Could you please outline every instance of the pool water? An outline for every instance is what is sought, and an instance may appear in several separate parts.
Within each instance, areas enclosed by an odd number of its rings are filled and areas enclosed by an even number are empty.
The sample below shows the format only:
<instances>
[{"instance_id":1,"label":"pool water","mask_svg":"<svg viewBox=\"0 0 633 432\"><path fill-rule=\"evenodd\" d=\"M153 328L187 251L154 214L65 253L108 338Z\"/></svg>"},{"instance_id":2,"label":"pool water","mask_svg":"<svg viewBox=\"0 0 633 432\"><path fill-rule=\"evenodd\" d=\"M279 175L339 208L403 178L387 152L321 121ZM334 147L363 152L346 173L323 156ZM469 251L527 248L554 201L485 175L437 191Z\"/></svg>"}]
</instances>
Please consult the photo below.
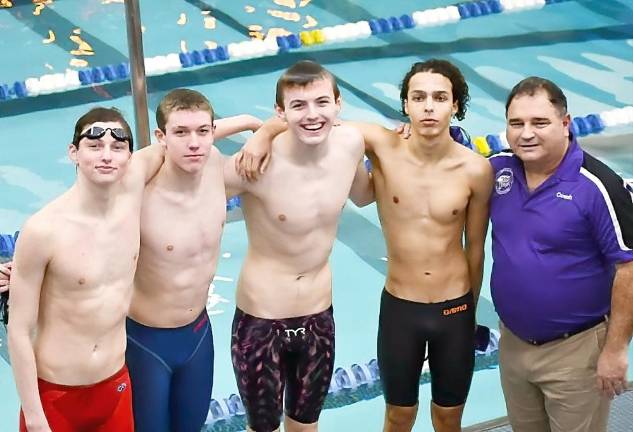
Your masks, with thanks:
<instances>
[{"instance_id":1,"label":"pool water","mask_svg":"<svg viewBox=\"0 0 633 432\"><path fill-rule=\"evenodd\" d=\"M398 84L412 63L428 57L443 57L457 64L466 75L472 100L465 120L459 123L474 137L504 130L504 102L509 89L520 79L530 75L546 76L564 87L573 117L633 105L633 1L565 1L539 10L475 18L448 25L380 35L356 41L307 47L276 56L229 62L147 79L150 118L162 96L172 88L188 86L208 95L219 118L246 112L264 119L273 115L274 85L282 70L301 58L320 61L337 77L343 98L342 118L391 125L400 120ZM0 233L14 233L28 217L74 182L74 171L65 154L75 120L94 104L119 107L132 121L133 107L129 89L121 82L69 92L0 103ZM263 33L275 27L299 33L309 16L318 21L318 27L413 12L412 2L401 0L378 2L369 0L325 1L314 0L293 9L271 1L176 1L160 3L143 0L141 4L146 57L178 52L184 44L189 50L247 40L250 25L260 25ZM104 0L62 0L49 3L35 16L35 6L28 1L14 1L14 7L0 11L0 30L12 37L0 39L0 52L20 54L5 57L0 73L0 84L65 70L73 59L83 59L92 67L125 61L127 55L123 3ZM386 271L385 248L374 204L359 210L350 201L343 212L332 257L336 335L336 365L346 367L375 359L379 299ZM219 400L237 392L229 354L230 327L234 308L234 289L247 242L244 223L239 219L226 225L221 247L222 253L214 283L215 303L210 307L216 347L214 398ZM322 412L320 421L323 431L381 430L384 411L384 398L379 396ZM464 426L506 415L496 367L476 372L464 416ZM600 138L587 140L588 149L626 177L633 178L633 153L629 144L616 144L633 131L630 126L606 131ZM18 402L8 362L0 360L0 430L17 430ZM488 286L491 262L487 260L477 322L498 328ZM415 431L432 430L428 412L429 384L420 385L420 408ZM235 152L249 134L242 134L217 143L226 155ZM273 17L268 10L299 13L299 22ZM70 54L80 47L74 34L90 45L94 55ZM427 8L451 5L449 1L434 0L417 6ZM205 28L205 17L215 17L214 28ZM1 341L0 354L6 356L6 341ZM56 41L48 41L52 30Z\"/></svg>"}]
</instances>

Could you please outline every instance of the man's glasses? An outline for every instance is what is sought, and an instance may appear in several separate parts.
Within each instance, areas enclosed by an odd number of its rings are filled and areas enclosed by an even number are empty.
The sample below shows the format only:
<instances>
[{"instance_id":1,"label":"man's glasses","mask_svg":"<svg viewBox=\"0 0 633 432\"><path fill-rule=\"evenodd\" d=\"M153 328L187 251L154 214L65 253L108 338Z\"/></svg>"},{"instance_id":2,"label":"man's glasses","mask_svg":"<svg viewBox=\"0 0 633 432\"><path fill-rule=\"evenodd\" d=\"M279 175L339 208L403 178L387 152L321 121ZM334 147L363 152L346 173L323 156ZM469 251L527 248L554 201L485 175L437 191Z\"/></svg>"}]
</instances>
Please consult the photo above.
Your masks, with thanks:
<instances>
[{"instance_id":1,"label":"man's glasses","mask_svg":"<svg viewBox=\"0 0 633 432\"><path fill-rule=\"evenodd\" d=\"M105 136L106 132L110 131L111 136L116 140L122 142L128 142L131 151L133 147L132 137L122 128L104 128L97 126L93 126L85 132L78 136L77 144L82 138L95 139L99 139Z\"/></svg>"}]
</instances>

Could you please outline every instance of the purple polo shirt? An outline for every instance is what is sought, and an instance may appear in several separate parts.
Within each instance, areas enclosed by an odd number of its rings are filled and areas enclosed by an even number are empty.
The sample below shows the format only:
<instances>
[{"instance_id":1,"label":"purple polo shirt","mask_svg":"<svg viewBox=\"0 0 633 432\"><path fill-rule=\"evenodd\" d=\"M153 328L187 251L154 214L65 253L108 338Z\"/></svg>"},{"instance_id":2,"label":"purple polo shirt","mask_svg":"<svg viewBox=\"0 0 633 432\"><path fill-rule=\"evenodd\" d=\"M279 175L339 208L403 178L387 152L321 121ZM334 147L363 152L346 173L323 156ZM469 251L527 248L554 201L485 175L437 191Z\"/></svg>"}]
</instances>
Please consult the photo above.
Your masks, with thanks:
<instances>
[{"instance_id":1,"label":"purple polo shirt","mask_svg":"<svg viewBox=\"0 0 633 432\"><path fill-rule=\"evenodd\" d=\"M555 173L533 192L528 191L522 161L511 153L504 153L490 157L495 173L495 185L491 200L492 252L494 261L491 278L491 292L496 311L506 327L525 341L549 341L580 329L610 312L611 293L615 264L633 260L633 195L623 180L604 164L582 150L572 137L568 151Z\"/></svg>"}]
</instances>

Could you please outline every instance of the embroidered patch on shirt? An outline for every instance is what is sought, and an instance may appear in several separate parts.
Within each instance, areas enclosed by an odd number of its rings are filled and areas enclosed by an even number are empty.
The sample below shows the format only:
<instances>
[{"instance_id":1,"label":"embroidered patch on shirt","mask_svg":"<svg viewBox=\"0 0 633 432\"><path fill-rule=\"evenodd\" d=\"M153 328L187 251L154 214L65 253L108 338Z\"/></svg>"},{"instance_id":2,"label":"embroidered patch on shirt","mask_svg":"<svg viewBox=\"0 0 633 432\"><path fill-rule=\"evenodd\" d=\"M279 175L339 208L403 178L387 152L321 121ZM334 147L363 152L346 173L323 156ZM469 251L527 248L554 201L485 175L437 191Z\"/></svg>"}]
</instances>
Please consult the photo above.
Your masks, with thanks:
<instances>
[{"instance_id":1,"label":"embroidered patch on shirt","mask_svg":"<svg viewBox=\"0 0 633 432\"><path fill-rule=\"evenodd\" d=\"M504 168L497 172L495 184L495 189L498 195L502 195L507 193L511 190L513 183L514 178L512 168Z\"/></svg>"}]
</instances>

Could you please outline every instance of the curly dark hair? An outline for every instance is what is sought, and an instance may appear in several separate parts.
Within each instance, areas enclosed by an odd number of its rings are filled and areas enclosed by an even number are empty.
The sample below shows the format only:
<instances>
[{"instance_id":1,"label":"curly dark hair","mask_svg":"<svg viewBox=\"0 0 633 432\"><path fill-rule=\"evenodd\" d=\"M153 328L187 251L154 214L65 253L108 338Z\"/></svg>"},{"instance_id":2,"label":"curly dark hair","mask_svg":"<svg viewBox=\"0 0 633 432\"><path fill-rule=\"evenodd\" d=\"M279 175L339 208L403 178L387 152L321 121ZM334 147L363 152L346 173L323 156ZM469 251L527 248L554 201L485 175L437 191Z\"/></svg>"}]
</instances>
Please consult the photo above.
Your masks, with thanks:
<instances>
[{"instance_id":1,"label":"curly dark hair","mask_svg":"<svg viewBox=\"0 0 633 432\"><path fill-rule=\"evenodd\" d=\"M414 63L403 79L401 86L400 98L401 100L402 113L406 116L405 108L409 87L409 81L416 73L427 72L437 73L446 77L452 83L452 92L453 100L457 102L458 109L455 116L458 120L463 120L470 100L469 91L468 86L462 73L457 67L448 61L439 59L430 59L423 62L418 62Z\"/></svg>"}]
</instances>

